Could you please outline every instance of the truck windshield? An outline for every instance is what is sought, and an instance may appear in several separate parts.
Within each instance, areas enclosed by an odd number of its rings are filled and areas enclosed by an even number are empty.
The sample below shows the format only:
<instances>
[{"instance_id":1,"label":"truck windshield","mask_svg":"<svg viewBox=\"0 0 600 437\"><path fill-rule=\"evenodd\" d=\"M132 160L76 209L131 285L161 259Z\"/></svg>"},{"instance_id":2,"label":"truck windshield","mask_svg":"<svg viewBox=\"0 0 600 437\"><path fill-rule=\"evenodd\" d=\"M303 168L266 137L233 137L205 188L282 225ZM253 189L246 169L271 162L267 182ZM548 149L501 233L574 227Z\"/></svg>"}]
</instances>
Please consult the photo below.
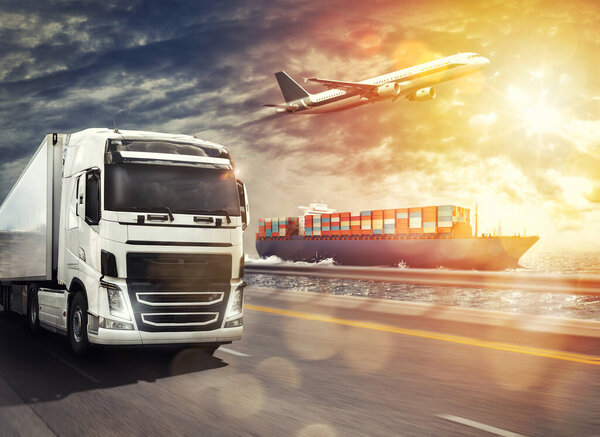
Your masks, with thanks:
<instances>
[{"instance_id":1,"label":"truck windshield","mask_svg":"<svg viewBox=\"0 0 600 437\"><path fill-rule=\"evenodd\" d=\"M236 177L231 169L143 164L118 164L105 165L105 206L106 210L125 211L139 211L152 212L167 207L174 213L230 215L240 215Z\"/></svg>"}]
</instances>

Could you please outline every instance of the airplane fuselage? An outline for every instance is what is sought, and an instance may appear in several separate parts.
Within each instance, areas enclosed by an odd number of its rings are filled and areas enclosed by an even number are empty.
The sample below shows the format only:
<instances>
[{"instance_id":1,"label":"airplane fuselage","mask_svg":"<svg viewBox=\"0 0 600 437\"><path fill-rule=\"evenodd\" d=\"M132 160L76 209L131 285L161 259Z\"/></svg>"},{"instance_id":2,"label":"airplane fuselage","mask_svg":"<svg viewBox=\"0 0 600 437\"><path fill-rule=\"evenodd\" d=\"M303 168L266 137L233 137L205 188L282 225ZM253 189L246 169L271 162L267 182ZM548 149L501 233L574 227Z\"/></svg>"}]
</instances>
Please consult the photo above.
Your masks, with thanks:
<instances>
[{"instance_id":1,"label":"airplane fuselage","mask_svg":"<svg viewBox=\"0 0 600 437\"><path fill-rule=\"evenodd\" d=\"M411 100L428 100L434 97L435 93L431 87L441 83L474 73L480 70L488 64L489 60L475 53L462 53L372 78L356 83L356 85L364 84L369 86L376 91L367 92L363 89L353 89L351 85L334 89L335 81L327 81L314 78L309 80L323 83L331 89L317 94L309 94L304 98L288 102L290 109L278 109L278 112L289 112L299 114L311 114L335 112L366 104L386 100L395 100L400 97L407 98ZM395 92L391 93L379 92L387 87L388 91L393 87Z\"/></svg>"}]
</instances>

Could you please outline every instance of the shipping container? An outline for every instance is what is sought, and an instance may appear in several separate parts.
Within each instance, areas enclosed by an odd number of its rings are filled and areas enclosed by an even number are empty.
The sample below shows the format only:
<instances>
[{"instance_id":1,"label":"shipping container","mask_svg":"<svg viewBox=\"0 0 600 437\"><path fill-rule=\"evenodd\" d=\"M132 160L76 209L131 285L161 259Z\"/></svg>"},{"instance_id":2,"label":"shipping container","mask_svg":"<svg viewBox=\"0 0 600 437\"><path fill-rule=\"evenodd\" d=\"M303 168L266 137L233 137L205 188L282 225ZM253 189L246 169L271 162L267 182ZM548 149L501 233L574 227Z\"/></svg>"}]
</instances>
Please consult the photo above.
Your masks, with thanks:
<instances>
[{"instance_id":1,"label":"shipping container","mask_svg":"<svg viewBox=\"0 0 600 437\"><path fill-rule=\"evenodd\" d=\"M332 214L331 215L331 228L330 226L332 236L340 236L341 234L341 214L339 213L334 213Z\"/></svg>"},{"instance_id":2,"label":"shipping container","mask_svg":"<svg viewBox=\"0 0 600 437\"><path fill-rule=\"evenodd\" d=\"M360 215L361 219L361 235L372 235L372 211L361 211Z\"/></svg>"},{"instance_id":3,"label":"shipping container","mask_svg":"<svg viewBox=\"0 0 600 437\"><path fill-rule=\"evenodd\" d=\"M331 215L329 214L325 214L321 215L321 224L322 236L330 236L331 226Z\"/></svg>"},{"instance_id":4,"label":"shipping container","mask_svg":"<svg viewBox=\"0 0 600 437\"><path fill-rule=\"evenodd\" d=\"M453 237L467 238L471 229L462 227L458 232L455 228L457 224L469 224L470 210L456 205L443 205L439 206L431 206L355 212L346 212L326 214L309 214L299 217L284 217L259 219L259 238L289 238L293 236L321 237L323 239L336 238L341 236L360 235L365 239L376 238L380 236L404 238L414 238L420 235L424 238L435 238L439 234L445 236L451 233Z\"/></svg>"},{"instance_id":5,"label":"shipping container","mask_svg":"<svg viewBox=\"0 0 600 437\"><path fill-rule=\"evenodd\" d=\"M351 231L351 235L360 235L361 233L361 213L359 212L352 212L351 215L351 220L350 225Z\"/></svg>"},{"instance_id":6,"label":"shipping container","mask_svg":"<svg viewBox=\"0 0 600 437\"><path fill-rule=\"evenodd\" d=\"M384 211L382 210L375 210L373 211L372 212L372 233L375 235L382 235L383 233L383 215Z\"/></svg>"},{"instance_id":7,"label":"shipping container","mask_svg":"<svg viewBox=\"0 0 600 437\"><path fill-rule=\"evenodd\" d=\"M351 220L351 213L349 212L342 212L344 213L340 213L340 226L341 234L344 235L351 235L351 230L350 226Z\"/></svg>"},{"instance_id":8,"label":"shipping container","mask_svg":"<svg viewBox=\"0 0 600 437\"><path fill-rule=\"evenodd\" d=\"M384 224L384 234L387 235L391 235L395 234L395 217L396 213L394 209L386 209L388 210L384 210L383 218Z\"/></svg>"},{"instance_id":9,"label":"shipping container","mask_svg":"<svg viewBox=\"0 0 600 437\"><path fill-rule=\"evenodd\" d=\"M399 209L396 209L396 221L395 226L396 230L396 234L400 235L409 233L409 213L408 208L403 208Z\"/></svg>"},{"instance_id":10,"label":"shipping container","mask_svg":"<svg viewBox=\"0 0 600 437\"><path fill-rule=\"evenodd\" d=\"M455 209L454 205L443 205L438 207L438 222L437 227L439 228L437 232L447 232L445 228L451 228L453 225L453 218Z\"/></svg>"},{"instance_id":11,"label":"shipping container","mask_svg":"<svg viewBox=\"0 0 600 437\"><path fill-rule=\"evenodd\" d=\"M313 215L313 222L312 235L315 236L321 236L322 223L321 222L321 215Z\"/></svg>"},{"instance_id":12,"label":"shipping container","mask_svg":"<svg viewBox=\"0 0 600 437\"><path fill-rule=\"evenodd\" d=\"M287 234L287 218L285 217L280 217L279 220L279 236L281 237L285 237Z\"/></svg>"},{"instance_id":13,"label":"shipping container","mask_svg":"<svg viewBox=\"0 0 600 437\"><path fill-rule=\"evenodd\" d=\"M438 206L428 206L427 207L423 207L422 211L423 217L423 234L433 234L437 233L437 224Z\"/></svg>"},{"instance_id":14,"label":"shipping container","mask_svg":"<svg viewBox=\"0 0 600 437\"><path fill-rule=\"evenodd\" d=\"M409 228L413 229L414 228L421 228L422 226L422 208L409 208Z\"/></svg>"}]
</instances>

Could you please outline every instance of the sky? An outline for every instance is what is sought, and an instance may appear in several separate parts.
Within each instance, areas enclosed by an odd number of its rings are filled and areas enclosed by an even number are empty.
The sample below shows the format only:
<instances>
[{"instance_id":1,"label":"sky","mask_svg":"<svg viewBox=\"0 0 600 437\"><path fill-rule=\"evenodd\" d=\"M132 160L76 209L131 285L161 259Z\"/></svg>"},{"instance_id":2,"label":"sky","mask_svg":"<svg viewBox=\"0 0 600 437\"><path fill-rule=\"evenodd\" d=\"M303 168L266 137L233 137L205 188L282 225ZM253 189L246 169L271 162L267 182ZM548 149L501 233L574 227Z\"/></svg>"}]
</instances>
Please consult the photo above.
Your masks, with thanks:
<instances>
[{"instance_id":1,"label":"sky","mask_svg":"<svg viewBox=\"0 0 600 437\"><path fill-rule=\"evenodd\" d=\"M260 217L299 215L298 206L319 200L340 211L349 211L451 204L479 209L479 232L492 233L500 224L503 234L525 233L540 235L539 249L600 251L600 74L600 5L593 1L492 1L488 2L412 1L350 1L258 1L246 2L160 1L0 1L0 199L4 197L47 132L73 132L90 127L112 127L114 119L119 128L193 134L228 146L248 188L253 221L244 239L250 253ZM299 81L310 76L356 81L460 52L476 52L492 61L483 72L436 86L437 98L426 102L395 101L372 104L334 114L269 116L274 112L261 104L284 102L273 73L284 70ZM325 90L317 84L305 85L312 94Z\"/></svg>"}]
</instances>

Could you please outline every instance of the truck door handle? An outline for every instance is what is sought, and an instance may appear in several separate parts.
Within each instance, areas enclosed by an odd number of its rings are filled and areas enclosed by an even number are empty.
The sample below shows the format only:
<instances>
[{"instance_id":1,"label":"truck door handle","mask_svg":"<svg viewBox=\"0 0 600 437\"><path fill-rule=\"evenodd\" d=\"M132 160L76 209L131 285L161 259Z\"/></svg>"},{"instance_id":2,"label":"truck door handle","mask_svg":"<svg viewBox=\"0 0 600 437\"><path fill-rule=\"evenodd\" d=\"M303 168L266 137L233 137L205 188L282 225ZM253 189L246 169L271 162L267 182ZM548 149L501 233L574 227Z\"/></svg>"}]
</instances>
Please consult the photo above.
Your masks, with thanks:
<instances>
[{"instance_id":1,"label":"truck door handle","mask_svg":"<svg viewBox=\"0 0 600 437\"><path fill-rule=\"evenodd\" d=\"M150 221L166 222L169 218L168 215L154 215L148 214L147 216L147 220Z\"/></svg>"},{"instance_id":2,"label":"truck door handle","mask_svg":"<svg viewBox=\"0 0 600 437\"><path fill-rule=\"evenodd\" d=\"M211 217L205 217L195 216L194 218L194 222L199 223L213 223L214 221L215 220Z\"/></svg>"}]
</instances>

